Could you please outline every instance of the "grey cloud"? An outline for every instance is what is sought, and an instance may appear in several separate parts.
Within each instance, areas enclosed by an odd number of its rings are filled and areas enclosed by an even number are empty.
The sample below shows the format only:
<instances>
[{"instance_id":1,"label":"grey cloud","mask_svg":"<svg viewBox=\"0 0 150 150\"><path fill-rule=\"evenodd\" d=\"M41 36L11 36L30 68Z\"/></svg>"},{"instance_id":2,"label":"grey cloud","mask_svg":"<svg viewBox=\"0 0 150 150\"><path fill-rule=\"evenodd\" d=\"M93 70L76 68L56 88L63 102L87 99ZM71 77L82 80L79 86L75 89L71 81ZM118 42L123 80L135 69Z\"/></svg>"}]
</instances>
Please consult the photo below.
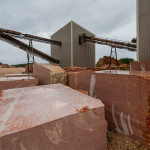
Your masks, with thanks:
<instances>
[{"instance_id":1,"label":"grey cloud","mask_svg":"<svg viewBox=\"0 0 150 150\"><path fill-rule=\"evenodd\" d=\"M47 38L66 24L71 20L75 21L79 24L83 26L98 36L108 36L113 38L117 38L125 40L131 40L131 38L136 36L136 26L135 24L136 20L135 14L136 16L136 1L134 0L89 0L24 0L0 0L0 27L19 31L23 33L28 33L37 35L41 36L46 35ZM6 61L6 56L13 55L9 58L8 63L21 63L26 61L25 52L22 51L7 44L4 44L4 46L0 46L0 61ZM108 51L108 55L110 51L109 47L97 46L97 58L105 55L105 51ZM42 45L34 42L34 46L49 54L50 45ZM119 56L132 56L126 50L124 55L119 50ZM35 58L39 61L43 61L41 59ZM125 33L129 30L129 34ZM0 45L3 43L0 40ZM6 51L9 52L6 55ZM132 57L135 57L134 53Z\"/></svg>"}]
</instances>

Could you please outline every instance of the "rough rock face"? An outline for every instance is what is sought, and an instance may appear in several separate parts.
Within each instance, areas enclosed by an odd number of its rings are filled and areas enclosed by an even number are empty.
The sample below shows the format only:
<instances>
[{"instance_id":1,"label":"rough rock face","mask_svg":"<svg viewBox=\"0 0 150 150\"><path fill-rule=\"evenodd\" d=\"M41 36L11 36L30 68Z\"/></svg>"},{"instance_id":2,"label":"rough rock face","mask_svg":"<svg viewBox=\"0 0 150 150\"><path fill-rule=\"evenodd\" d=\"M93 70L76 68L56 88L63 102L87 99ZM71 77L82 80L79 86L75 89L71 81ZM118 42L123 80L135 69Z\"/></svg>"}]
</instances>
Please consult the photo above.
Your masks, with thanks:
<instances>
[{"instance_id":1,"label":"rough rock face","mask_svg":"<svg viewBox=\"0 0 150 150\"><path fill-rule=\"evenodd\" d=\"M61 84L54 84L50 85L40 86L25 88L15 89L3 91L3 92L0 98L0 150L65 150L106 150L107 146L106 139L107 123L105 119L104 106L100 100L91 97L76 91L68 87Z\"/></svg>"},{"instance_id":2,"label":"rough rock face","mask_svg":"<svg viewBox=\"0 0 150 150\"><path fill-rule=\"evenodd\" d=\"M35 78L31 77L23 76L25 77L4 77L0 78L0 93L4 90L16 88L21 88L26 87L37 86L39 82L39 80Z\"/></svg>"},{"instance_id":3,"label":"rough rock face","mask_svg":"<svg viewBox=\"0 0 150 150\"><path fill-rule=\"evenodd\" d=\"M149 145L150 143L150 110L149 112L150 106L150 76L146 75L128 75L114 74L96 73L91 76L91 79L89 91L90 96L92 96L102 100L102 101L105 105L106 109L106 119L108 123L109 128L115 129L117 132L121 132L127 134L125 135L130 135L147 145Z\"/></svg>"},{"instance_id":4,"label":"rough rock face","mask_svg":"<svg viewBox=\"0 0 150 150\"><path fill-rule=\"evenodd\" d=\"M34 64L33 67L33 76L39 79L39 81L40 85L44 85L51 84L61 83L65 85L67 84L67 75L66 71L62 69L62 68L57 65L53 64Z\"/></svg>"}]
</instances>

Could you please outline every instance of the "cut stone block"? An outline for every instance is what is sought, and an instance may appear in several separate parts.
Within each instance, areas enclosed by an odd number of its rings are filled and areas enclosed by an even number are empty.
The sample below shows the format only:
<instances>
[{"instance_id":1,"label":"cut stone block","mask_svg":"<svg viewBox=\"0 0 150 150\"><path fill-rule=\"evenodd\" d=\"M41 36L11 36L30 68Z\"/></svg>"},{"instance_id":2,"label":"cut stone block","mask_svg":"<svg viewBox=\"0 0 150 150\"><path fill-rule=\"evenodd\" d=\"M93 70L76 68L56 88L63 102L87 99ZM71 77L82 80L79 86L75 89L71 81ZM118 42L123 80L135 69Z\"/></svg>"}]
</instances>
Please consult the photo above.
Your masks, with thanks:
<instances>
[{"instance_id":1,"label":"cut stone block","mask_svg":"<svg viewBox=\"0 0 150 150\"><path fill-rule=\"evenodd\" d=\"M150 71L150 60L145 60L143 61L135 61L130 63L130 70L133 71Z\"/></svg>"},{"instance_id":2,"label":"cut stone block","mask_svg":"<svg viewBox=\"0 0 150 150\"><path fill-rule=\"evenodd\" d=\"M67 84L67 75L66 71L62 69L62 68L57 65L53 64L34 64L33 67L33 76L39 79L40 86L41 85L54 84L58 83Z\"/></svg>"},{"instance_id":3,"label":"cut stone block","mask_svg":"<svg viewBox=\"0 0 150 150\"><path fill-rule=\"evenodd\" d=\"M5 74L5 77L20 77L31 76L32 74L27 75L29 74Z\"/></svg>"},{"instance_id":4,"label":"cut stone block","mask_svg":"<svg viewBox=\"0 0 150 150\"><path fill-rule=\"evenodd\" d=\"M0 107L0 150L34 150L74 150L106 150L107 148L106 138L107 124L105 120L104 111L104 106L100 100L93 98L89 96L76 91L68 87L61 84L51 84L53 85L48 85L32 87L16 89L7 90L3 92L1 96Z\"/></svg>"},{"instance_id":5,"label":"cut stone block","mask_svg":"<svg viewBox=\"0 0 150 150\"><path fill-rule=\"evenodd\" d=\"M0 93L4 90L16 88L29 87L33 86L37 86L39 81L38 79L31 77L3 77L1 78L0 79Z\"/></svg>"},{"instance_id":6,"label":"cut stone block","mask_svg":"<svg viewBox=\"0 0 150 150\"><path fill-rule=\"evenodd\" d=\"M145 75L128 75L114 74L100 73L96 73L91 76L90 88L89 91L90 96L92 96L96 98L101 99L104 104L105 104L106 110L106 119L108 122L109 129L110 128L114 129L118 132L124 133L127 135L133 136L133 137L147 145L149 145L150 143L149 136L150 138L150 118L150 110L149 112L150 104L150 76Z\"/></svg>"},{"instance_id":7,"label":"cut stone block","mask_svg":"<svg viewBox=\"0 0 150 150\"><path fill-rule=\"evenodd\" d=\"M89 88L90 82L92 71L88 70L84 71L74 72L68 72L68 83L69 87L73 88L73 89L88 90Z\"/></svg>"}]
</instances>

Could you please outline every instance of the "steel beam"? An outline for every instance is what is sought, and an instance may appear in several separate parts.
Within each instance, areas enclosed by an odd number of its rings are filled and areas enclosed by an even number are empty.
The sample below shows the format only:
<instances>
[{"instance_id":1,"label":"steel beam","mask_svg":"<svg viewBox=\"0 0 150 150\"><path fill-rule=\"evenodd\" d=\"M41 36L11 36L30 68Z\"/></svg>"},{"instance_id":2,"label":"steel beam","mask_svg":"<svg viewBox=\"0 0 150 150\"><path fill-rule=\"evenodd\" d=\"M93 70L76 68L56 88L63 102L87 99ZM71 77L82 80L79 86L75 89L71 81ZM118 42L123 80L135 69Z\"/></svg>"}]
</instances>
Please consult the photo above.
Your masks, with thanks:
<instances>
[{"instance_id":1,"label":"steel beam","mask_svg":"<svg viewBox=\"0 0 150 150\"><path fill-rule=\"evenodd\" d=\"M6 29L0 28L0 33L4 33L12 37L14 37L22 39L30 40L44 43L57 45L60 46L61 46L61 42L59 41L49 39L37 36L36 36L29 34L23 34L20 32L15 31Z\"/></svg>"},{"instance_id":2,"label":"steel beam","mask_svg":"<svg viewBox=\"0 0 150 150\"><path fill-rule=\"evenodd\" d=\"M35 55L45 60L50 62L59 63L59 60L56 59L40 51L39 50L29 46L29 45L26 44L21 41L18 40L6 34L0 32L0 40L4 41L23 50L29 52L31 52Z\"/></svg>"}]
</instances>

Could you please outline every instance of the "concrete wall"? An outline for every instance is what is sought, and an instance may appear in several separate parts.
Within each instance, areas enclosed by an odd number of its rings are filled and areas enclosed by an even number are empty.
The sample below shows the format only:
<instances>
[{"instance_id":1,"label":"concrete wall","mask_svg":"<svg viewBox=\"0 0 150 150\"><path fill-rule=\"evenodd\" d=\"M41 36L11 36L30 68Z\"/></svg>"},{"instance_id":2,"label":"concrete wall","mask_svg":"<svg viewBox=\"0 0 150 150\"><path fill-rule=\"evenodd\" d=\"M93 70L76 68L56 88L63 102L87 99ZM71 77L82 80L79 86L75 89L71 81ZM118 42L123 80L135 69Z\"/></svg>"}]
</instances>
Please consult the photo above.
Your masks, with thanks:
<instances>
[{"instance_id":1,"label":"concrete wall","mask_svg":"<svg viewBox=\"0 0 150 150\"><path fill-rule=\"evenodd\" d=\"M59 40L62 42L62 46L60 48L59 46L51 45L51 53L52 57L53 57L60 60L60 66L63 67L75 66L80 67L95 67L95 44L86 42L81 45L79 45L79 35L85 33L90 36L94 36L94 34L85 29L76 23L72 21L70 22L58 31L51 36L51 39L55 40Z\"/></svg>"},{"instance_id":2,"label":"concrete wall","mask_svg":"<svg viewBox=\"0 0 150 150\"><path fill-rule=\"evenodd\" d=\"M150 0L137 0L137 41L138 49L137 56L137 60L149 60L150 58Z\"/></svg>"},{"instance_id":3,"label":"concrete wall","mask_svg":"<svg viewBox=\"0 0 150 150\"><path fill-rule=\"evenodd\" d=\"M62 43L61 47L56 45L51 44L51 56L61 61L60 62L61 67L66 67L71 66L71 23L69 23L66 25L51 36L51 39L61 41Z\"/></svg>"},{"instance_id":4,"label":"concrete wall","mask_svg":"<svg viewBox=\"0 0 150 150\"><path fill-rule=\"evenodd\" d=\"M90 36L94 36L95 35L85 29L74 22L72 22L73 38L73 64L74 66L87 67L95 67L95 45L94 43L86 42L81 45L79 45L79 35L83 33L85 33Z\"/></svg>"}]
</instances>

